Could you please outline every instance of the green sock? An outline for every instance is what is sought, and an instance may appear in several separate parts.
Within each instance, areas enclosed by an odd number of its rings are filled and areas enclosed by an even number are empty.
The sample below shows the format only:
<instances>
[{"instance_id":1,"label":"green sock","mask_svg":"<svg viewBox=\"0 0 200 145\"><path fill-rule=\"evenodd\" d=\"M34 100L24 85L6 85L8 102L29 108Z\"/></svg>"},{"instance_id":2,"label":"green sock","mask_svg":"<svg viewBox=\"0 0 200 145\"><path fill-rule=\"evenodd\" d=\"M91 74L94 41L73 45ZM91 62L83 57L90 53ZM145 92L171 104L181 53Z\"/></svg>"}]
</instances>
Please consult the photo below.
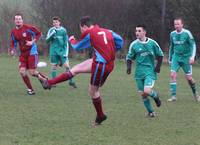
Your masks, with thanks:
<instances>
[{"instance_id":1,"label":"green sock","mask_svg":"<svg viewBox=\"0 0 200 145\"><path fill-rule=\"evenodd\" d=\"M70 84L71 84L75 83L72 78L71 80L70 78L69 83Z\"/></svg>"},{"instance_id":2,"label":"green sock","mask_svg":"<svg viewBox=\"0 0 200 145\"><path fill-rule=\"evenodd\" d=\"M155 98L157 98L157 92L153 90L152 89L150 96L150 97Z\"/></svg>"},{"instance_id":3,"label":"green sock","mask_svg":"<svg viewBox=\"0 0 200 145\"><path fill-rule=\"evenodd\" d=\"M193 95L196 96L196 86L195 82L189 82L189 84L192 90Z\"/></svg>"},{"instance_id":4,"label":"green sock","mask_svg":"<svg viewBox=\"0 0 200 145\"><path fill-rule=\"evenodd\" d=\"M170 88L171 96L176 97L176 90L177 86L176 82L171 82L170 84Z\"/></svg>"},{"instance_id":5,"label":"green sock","mask_svg":"<svg viewBox=\"0 0 200 145\"><path fill-rule=\"evenodd\" d=\"M51 72L51 77L54 78L56 77L57 73L56 69L52 69Z\"/></svg>"},{"instance_id":6,"label":"green sock","mask_svg":"<svg viewBox=\"0 0 200 145\"><path fill-rule=\"evenodd\" d=\"M145 107L149 113L155 112L154 111L151 104L149 99L147 98L143 98L143 102Z\"/></svg>"}]
</instances>

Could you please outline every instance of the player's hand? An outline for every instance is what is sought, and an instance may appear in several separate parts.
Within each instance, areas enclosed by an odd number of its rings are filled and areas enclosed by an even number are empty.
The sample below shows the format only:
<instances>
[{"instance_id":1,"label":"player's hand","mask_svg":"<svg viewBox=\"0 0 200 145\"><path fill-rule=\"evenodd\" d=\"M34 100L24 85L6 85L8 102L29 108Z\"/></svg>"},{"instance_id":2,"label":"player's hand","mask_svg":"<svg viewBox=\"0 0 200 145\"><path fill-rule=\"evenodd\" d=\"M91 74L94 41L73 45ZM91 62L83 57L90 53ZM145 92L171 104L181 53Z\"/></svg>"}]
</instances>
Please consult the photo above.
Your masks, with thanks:
<instances>
[{"instance_id":1,"label":"player's hand","mask_svg":"<svg viewBox=\"0 0 200 145\"><path fill-rule=\"evenodd\" d=\"M189 63L190 65L194 64L195 60L194 62L194 58L190 58Z\"/></svg>"},{"instance_id":2,"label":"player's hand","mask_svg":"<svg viewBox=\"0 0 200 145\"><path fill-rule=\"evenodd\" d=\"M128 69L127 67L127 72L126 72L128 75L131 74L131 69Z\"/></svg>"},{"instance_id":3,"label":"player's hand","mask_svg":"<svg viewBox=\"0 0 200 145\"><path fill-rule=\"evenodd\" d=\"M74 40L75 40L75 36L73 35L69 37L69 41Z\"/></svg>"},{"instance_id":4,"label":"player's hand","mask_svg":"<svg viewBox=\"0 0 200 145\"><path fill-rule=\"evenodd\" d=\"M57 32L56 29L53 29L52 32L54 34Z\"/></svg>"},{"instance_id":5,"label":"player's hand","mask_svg":"<svg viewBox=\"0 0 200 145\"><path fill-rule=\"evenodd\" d=\"M127 71L126 72L128 75L132 73L131 72L132 61L128 59L126 60L127 66Z\"/></svg>"},{"instance_id":6,"label":"player's hand","mask_svg":"<svg viewBox=\"0 0 200 145\"><path fill-rule=\"evenodd\" d=\"M155 67L154 71L157 73L160 73L160 67Z\"/></svg>"},{"instance_id":7,"label":"player's hand","mask_svg":"<svg viewBox=\"0 0 200 145\"><path fill-rule=\"evenodd\" d=\"M26 45L28 46L32 46L34 42L35 41L26 41Z\"/></svg>"}]
</instances>

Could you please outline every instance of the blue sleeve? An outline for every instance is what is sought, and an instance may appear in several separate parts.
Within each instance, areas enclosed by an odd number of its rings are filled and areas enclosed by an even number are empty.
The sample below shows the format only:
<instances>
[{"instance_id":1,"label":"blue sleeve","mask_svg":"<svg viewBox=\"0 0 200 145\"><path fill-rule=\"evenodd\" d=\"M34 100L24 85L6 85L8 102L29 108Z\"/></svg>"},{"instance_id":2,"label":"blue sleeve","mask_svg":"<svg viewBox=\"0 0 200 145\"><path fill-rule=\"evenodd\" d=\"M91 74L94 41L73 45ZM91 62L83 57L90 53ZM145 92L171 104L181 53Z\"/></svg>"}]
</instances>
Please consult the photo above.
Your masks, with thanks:
<instances>
[{"instance_id":1,"label":"blue sleeve","mask_svg":"<svg viewBox=\"0 0 200 145\"><path fill-rule=\"evenodd\" d=\"M124 42L121 36L117 34L114 32L112 32L112 33L114 40L116 48L116 52L117 51L121 50L124 43Z\"/></svg>"},{"instance_id":2,"label":"blue sleeve","mask_svg":"<svg viewBox=\"0 0 200 145\"><path fill-rule=\"evenodd\" d=\"M17 47L17 40L16 40L14 35L13 32L11 34L12 44L15 50Z\"/></svg>"},{"instance_id":3,"label":"blue sleeve","mask_svg":"<svg viewBox=\"0 0 200 145\"><path fill-rule=\"evenodd\" d=\"M90 38L90 34L87 34L85 37L76 43L74 44L71 43L72 48L75 50L80 51L78 50L83 50L87 48L91 47Z\"/></svg>"},{"instance_id":4,"label":"blue sleeve","mask_svg":"<svg viewBox=\"0 0 200 145\"><path fill-rule=\"evenodd\" d=\"M33 38L34 39L36 35L37 34L30 29L27 29L27 32L30 33Z\"/></svg>"}]
</instances>

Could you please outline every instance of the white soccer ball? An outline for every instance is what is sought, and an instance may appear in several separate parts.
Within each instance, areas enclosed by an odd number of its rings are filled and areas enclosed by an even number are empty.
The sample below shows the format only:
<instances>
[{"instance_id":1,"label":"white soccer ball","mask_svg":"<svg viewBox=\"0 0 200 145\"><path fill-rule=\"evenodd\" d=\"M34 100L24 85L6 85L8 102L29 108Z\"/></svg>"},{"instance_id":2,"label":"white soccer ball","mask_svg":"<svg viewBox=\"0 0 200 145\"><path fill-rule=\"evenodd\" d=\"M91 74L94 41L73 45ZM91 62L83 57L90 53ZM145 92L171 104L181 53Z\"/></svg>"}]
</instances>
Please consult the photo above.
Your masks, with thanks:
<instances>
[{"instance_id":1,"label":"white soccer ball","mask_svg":"<svg viewBox=\"0 0 200 145\"><path fill-rule=\"evenodd\" d=\"M39 63L38 61L37 67L41 68L42 67L46 67L47 65L47 63L45 62L40 61Z\"/></svg>"}]
</instances>

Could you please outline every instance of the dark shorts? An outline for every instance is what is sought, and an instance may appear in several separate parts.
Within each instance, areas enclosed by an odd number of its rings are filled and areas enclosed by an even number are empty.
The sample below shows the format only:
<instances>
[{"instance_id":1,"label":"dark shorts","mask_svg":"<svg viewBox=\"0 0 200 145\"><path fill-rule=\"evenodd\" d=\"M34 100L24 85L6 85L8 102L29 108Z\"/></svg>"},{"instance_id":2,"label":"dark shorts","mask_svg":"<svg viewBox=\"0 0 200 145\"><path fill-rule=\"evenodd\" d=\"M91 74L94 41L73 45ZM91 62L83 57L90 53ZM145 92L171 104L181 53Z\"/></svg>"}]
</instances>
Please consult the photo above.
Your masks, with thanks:
<instances>
[{"instance_id":1,"label":"dark shorts","mask_svg":"<svg viewBox=\"0 0 200 145\"><path fill-rule=\"evenodd\" d=\"M37 67L38 59L38 55L29 55L29 53L25 54L27 53L25 53L19 56L19 68L34 69L38 68Z\"/></svg>"},{"instance_id":2,"label":"dark shorts","mask_svg":"<svg viewBox=\"0 0 200 145\"><path fill-rule=\"evenodd\" d=\"M93 62L92 65L91 77L90 84L96 86L102 86L106 80L108 76L112 71L114 67L114 62L105 63L97 62Z\"/></svg>"}]
</instances>

